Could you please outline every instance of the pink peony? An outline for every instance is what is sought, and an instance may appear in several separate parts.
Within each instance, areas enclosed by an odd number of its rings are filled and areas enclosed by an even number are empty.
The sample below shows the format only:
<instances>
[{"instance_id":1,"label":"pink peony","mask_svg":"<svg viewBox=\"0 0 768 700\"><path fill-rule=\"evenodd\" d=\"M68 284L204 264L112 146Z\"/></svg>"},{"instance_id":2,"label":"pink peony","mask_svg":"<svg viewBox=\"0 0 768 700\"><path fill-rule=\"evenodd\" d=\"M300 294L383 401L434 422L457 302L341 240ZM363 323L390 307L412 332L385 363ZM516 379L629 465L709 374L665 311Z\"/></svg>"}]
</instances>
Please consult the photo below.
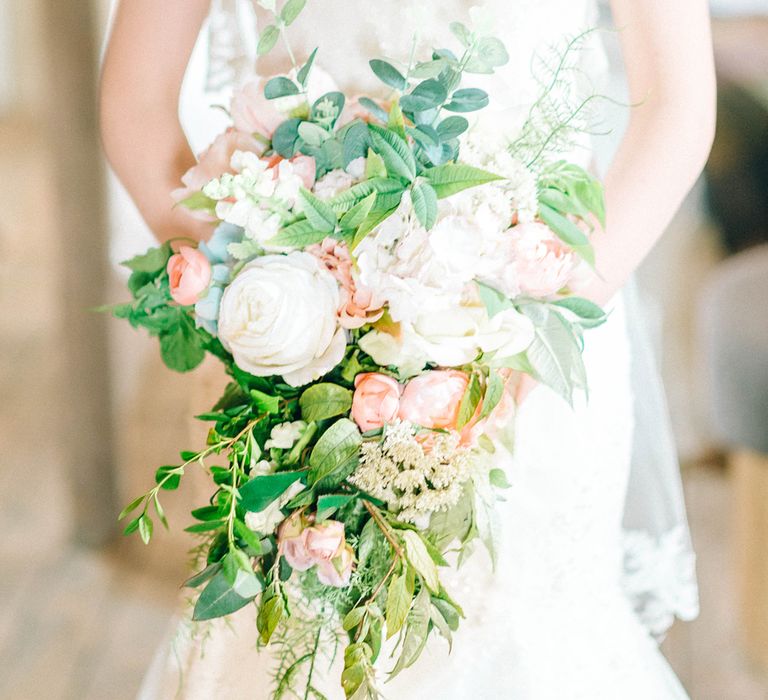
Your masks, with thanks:
<instances>
[{"instance_id":1,"label":"pink peony","mask_svg":"<svg viewBox=\"0 0 768 700\"><path fill-rule=\"evenodd\" d=\"M315 525L305 530L303 534L306 550L316 563L327 562L336 557L345 544L344 523L329 520Z\"/></svg>"},{"instance_id":2,"label":"pink peony","mask_svg":"<svg viewBox=\"0 0 768 700\"><path fill-rule=\"evenodd\" d=\"M198 192L214 178L219 178L222 174L234 172L231 167L231 158L235 151L248 151L260 154L264 151L264 146L250 136L233 129L229 129L217 137L208 149L199 155L197 164L191 168L183 175L182 180L184 187L172 191L172 198L178 203ZM197 217L212 220L210 216L204 213L190 212Z\"/></svg>"},{"instance_id":3,"label":"pink peony","mask_svg":"<svg viewBox=\"0 0 768 700\"><path fill-rule=\"evenodd\" d=\"M302 179L303 186L307 189L311 189L315 185L316 166L316 162L313 157L304 155L297 155L287 161L279 155L274 155L266 159L268 166L273 172L273 177L276 181L280 176L280 172L281 164L287 162L291 164L294 173Z\"/></svg>"},{"instance_id":4,"label":"pink peony","mask_svg":"<svg viewBox=\"0 0 768 700\"><path fill-rule=\"evenodd\" d=\"M567 285L575 269L577 261L574 252L562 243L545 224L538 222L518 224L510 230L512 257L519 287L523 293L538 297L550 297Z\"/></svg>"},{"instance_id":5,"label":"pink peony","mask_svg":"<svg viewBox=\"0 0 768 700\"><path fill-rule=\"evenodd\" d=\"M306 250L317 257L333 275L339 284L341 291L341 301L339 309L339 324L346 329L355 329L374 322L382 316L384 304L383 300L377 298L371 290L359 284L353 274L353 265L351 256L346 243L340 242L333 238L328 237L319 244L309 246Z\"/></svg>"},{"instance_id":6,"label":"pink peony","mask_svg":"<svg viewBox=\"0 0 768 700\"><path fill-rule=\"evenodd\" d=\"M169 278L171 296L179 305L188 306L194 304L210 284L212 272L210 263L205 255L195 248L187 246L181 246L178 253L172 255L167 264L167 270Z\"/></svg>"},{"instance_id":7,"label":"pink peony","mask_svg":"<svg viewBox=\"0 0 768 700\"><path fill-rule=\"evenodd\" d=\"M252 80L233 93L230 105L230 112L235 128L244 133L251 134L258 133L270 139L279 125L286 120L285 116L276 109L273 101L267 99L264 95L265 80Z\"/></svg>"},{"instance_id":8,"label":"pink peony","mask_svg":"<svg viewBox=\"0 0 768 700\"><path fill-rule=\"evenodd\" d=\"M410 380L406 385L401 398L399 413L399 418L428 429L456 429L460 404L469 383L469 377L465 373L455 370L436 370L427 372Z\"/></svg>"},{"instance_id":9,"label":"pink peony","mask_svg":"<svg viewBox=\"0 0 768 700\"><path fill-rule=\"evenodd\" d=\"M284 521L278 528L278 552L283 555L290 566L297 571L305 571L312 567L316 562L314 558L306 548L306 534L309 528L305 527L304 521L300 512L296 512Z\"/></svg>"},{"instance_id":10,"label":"pink peony","mask_svg":"<svg viewBox=\"0 0 768 700\"><path fill-rule=\"evenodd\" d=\"M354 566L354 550L350 545L345 543L341 550L332 560L328 561L320 562L317 569L317 575L320 582L326 585L340 588L348 586Z\"/></svg>"},{"instance_id":11,"label":"pink peony","mask_svg":"<svg viewBox=\"0 0 768 700\"><path fill-rule=\"evenodd\" d=\"M396 380L391 377L378 373L364 373L356 376L351 415L361 430L365 432L383 427L385 423L391 422L397 417L400 404L400 386Z\"/></svg>"}]
</instances>

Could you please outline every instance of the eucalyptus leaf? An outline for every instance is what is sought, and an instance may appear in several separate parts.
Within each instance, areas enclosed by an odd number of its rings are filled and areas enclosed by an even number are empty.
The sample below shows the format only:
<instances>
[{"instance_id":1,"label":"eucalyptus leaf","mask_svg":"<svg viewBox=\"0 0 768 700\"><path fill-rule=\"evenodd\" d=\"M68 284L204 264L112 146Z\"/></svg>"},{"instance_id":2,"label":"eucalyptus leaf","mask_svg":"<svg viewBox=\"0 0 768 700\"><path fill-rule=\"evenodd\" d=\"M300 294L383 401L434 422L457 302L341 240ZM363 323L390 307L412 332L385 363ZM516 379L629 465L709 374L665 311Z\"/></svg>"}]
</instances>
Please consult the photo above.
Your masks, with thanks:
<instances>
[{"instance_id":1,"label":"eucalyptus leaf","mask_svg":"<svg viewBox=\"0 0 768 700\"><path fill-rule=\"evenodd\" d=\"M445 142L458 137L468 129L469 124L466 118L459 116L450 116L439 123L436 130L441 140Z\"/></svg>"},{"instance_id":2,"label":"eucalyptus leaf","mask_svg":"<svg viewBox=\"0 0 768 700\"><path fill-rule=\"evenodd\" d=\"M315 48L310 55L308 59L305 63L299 70L297 74L297 80L302 87L306 88L310 74L312 68L317 54L318 48Z\"/></svg>"},{"instance_id":3,"label":"eucalyptus leaf","mask_svg":"<svg viewBox=\"0 0 768 700\"><path fill-rule=\"evenodd\" d=\"M407 82L404 76L396 68L386 61L378 59L374 59L368 62L375 75L384 83L395 90L404 91L407 86Z\"/></svg>"},{"instance_id":4,"label":"eucalyptus leaf","mask_svg":"<svg viewBox=\"0 0 768 700\"><path fill-rule=\"evenodd\" d=\"M432 79L428 79L418 84L410 93L401 97L400 101L400 105L405 112L421 112L436 108L441 105L447 98L447 93L445 88L438 80Z\"/></svg>"},{"instance_id":5,"label":"eucalyptus leaf","mask_svg":"<svg viewBox=\"0 0 768 700\"><path fill-rule=\"evenodd\" d=\"M306 0L288 0L281 10L280 16L283 22L286 26L290 26L298 17L306 5Z\"/></svg>"},{"instance_id":6,"label":"eucalyptus leaf","mask_svg":"<svg viewBox=\"0 0 768 700\"><path fill-rule=\"evenodd\" d=\"M277 76L269 80L266 84L264 90L265 97L270 100L299 94L299 87L291 80L283 76Z\"/></svg>"},{"instance_id":7,"label":"eucalyptus leaf","mask_svg":"<svg viewBox=\"0 0 768 700\"><path fill-rule=\"evenodd\" d=\"M303 120L296 118L291 118L279 125L272 136L272 146L275 151L284 158L290 159L294 156L299 135L298 129Z\"/></svg>"},{"instance_id":8,"label":"eucalyptus leaf","mask_svg":"<svg viewBox=\"0 0 768 700\"><path fill-rule=\"evenodd\" d=\"M277 26L271 24L266 26L259 36L257 47L257 54L260 56L267 54L273 49L278 40L280 35L280 31Z\"/></svg>"},{"instance_id":9,"label":"eucalyptus leaf","mask_svg":"<svg viewBox=\"0 0 768 700\"><path fill-rule=\"evenodd\" d=\"M375 101L367 97L363 97L358 100L360 105L370 112L381 122L386 123L388 119L388 113Z\"/></svg>"},{"instance_id":10,"label":"eucalyptus leaf","mask_svg":"<svg viewBox=\"0 0 768 700\"><path fill-rule=\"evenodd\" d=\"M327 130L312 122L304 121L298 126L298 135L304 142L310 146L319 147L331 136Z\"/></svg>"},{"instance_id":11,"label":"eucalyptus leaf","mask_svg":"<svg viewBox=\"0 0 768 700\"><path fill-rule=\"evenodd\" d=\"M443 106L448 111L463 113L476 111L482 109L488 105L489 101L488 94L483 90L476 88L464 88L454 92L449 102Z\"/></svg>"}]
</instances>

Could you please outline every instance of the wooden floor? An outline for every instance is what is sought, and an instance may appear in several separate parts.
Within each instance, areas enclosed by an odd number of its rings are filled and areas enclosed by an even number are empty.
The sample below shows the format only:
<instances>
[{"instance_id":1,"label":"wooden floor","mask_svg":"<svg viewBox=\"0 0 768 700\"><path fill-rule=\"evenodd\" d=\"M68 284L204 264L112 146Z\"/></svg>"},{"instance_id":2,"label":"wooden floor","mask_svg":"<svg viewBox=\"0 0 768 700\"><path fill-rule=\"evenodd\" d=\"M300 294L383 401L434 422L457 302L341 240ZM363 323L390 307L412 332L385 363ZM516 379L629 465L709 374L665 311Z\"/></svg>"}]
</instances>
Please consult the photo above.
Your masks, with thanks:
<instances>
[{"instance_id":1,"label":"wooden floor","mask_svg":"<svg viewBox=\"0 0 768 700\"><path fill-rule=\"evenodd\" d=\"M56 253L55 217L46 188L45 155L34 135L22 127L7 128L0 124L0 176L6 184L0 191L0 491L0 700L128 700L134 698L144 671L167 628L176 601L184 556L184 539L167 537L139 556L135 545L121 545L103 553L79 550L70 544L68 497L57 438L58 418L68 405L57 390L58 360ZM694 700L768 700L768 685L744 660L739 650L738 626L734 615L728 533L729 488L723 472L694 468L687 475L688 498L700 566L703 611L700 620L674 630L665 647ZM123 369L117 391L122 474L126 499L151 478L151 469L189 433L181 418L192 412L180 397L183 383L141 356L141 342L119 330L117 355ZM178 512L187 507L182 494Z\"/></svg>"}]
</instances>

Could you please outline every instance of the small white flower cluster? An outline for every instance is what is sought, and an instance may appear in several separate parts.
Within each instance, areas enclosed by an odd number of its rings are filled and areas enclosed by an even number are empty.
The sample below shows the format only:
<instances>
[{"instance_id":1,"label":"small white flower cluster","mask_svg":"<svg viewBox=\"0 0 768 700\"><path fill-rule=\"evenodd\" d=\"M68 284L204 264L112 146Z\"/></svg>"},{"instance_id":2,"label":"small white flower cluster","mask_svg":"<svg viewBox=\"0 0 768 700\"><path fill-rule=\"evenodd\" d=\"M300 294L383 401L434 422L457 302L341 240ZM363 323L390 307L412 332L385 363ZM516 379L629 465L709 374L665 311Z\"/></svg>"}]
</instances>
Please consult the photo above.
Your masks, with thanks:
<instances>
[{"instance_id":1,"label":"small white flower cluster","mask_svg":"<svg viewBox=\"0 0 768 700\"><path fill-rule=\"evenodd\" d=\"M284 160L274 167L269 167L269 162L252 152L236 151L230 162L235 174L227 173L207 184L203 190L205 195L217 201L216 214L219 219L244 228L247 237L262 243L275 236L282 225L283 218L295 204L303 181L292 162Z\"/></svg>"},{"instance_id":2,"label":"small white flower cluster","mask_svg":"<svg viewBox=\"0 0 768 700\"><path fill-rule=\"evenodd\" d=\"M397 421L387 426L383 441L367 441L362 445L360 464L348 481L364 491L385 501L401 520L421 525L425 523L432 513L449 509L459 501L465 483L471 478L474 466L472 450L459 445L459 436L455 433L433 433L428 436L427 445L417 440L415 427L407 421Z\"/></svg>"}]
</instances>

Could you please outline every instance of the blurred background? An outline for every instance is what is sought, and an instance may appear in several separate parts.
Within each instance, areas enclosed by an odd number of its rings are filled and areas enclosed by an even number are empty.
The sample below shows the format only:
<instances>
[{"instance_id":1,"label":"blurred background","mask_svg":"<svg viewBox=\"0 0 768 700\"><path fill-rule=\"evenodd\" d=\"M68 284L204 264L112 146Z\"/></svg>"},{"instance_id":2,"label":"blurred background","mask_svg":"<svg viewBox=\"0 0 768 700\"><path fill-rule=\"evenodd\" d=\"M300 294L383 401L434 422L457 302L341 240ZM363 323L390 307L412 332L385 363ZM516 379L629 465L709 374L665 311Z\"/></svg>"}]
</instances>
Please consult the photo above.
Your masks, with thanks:
<instances>
[{"instance_id":1,"label":"blurred background","mask_svg":"<svg viewBox=\"0 0 768 700\"><path fill-rule=\"evenodd\" d=\"M116 536L115 513L150 483L156 466L175 462L177 448L194 446L204 439L204 428L189 417L208 408L222 382L215 365L203 367L193 383L162 368L155 344L121 324L83 310L124 297L117 263L152 242L142 221L101 160L94 109L99 56L109 23L110 0L0 0L0 453L0 699L114 700L133 698L156 647L169 632L186 566L186 514L196 495L195 479L166 503L176 534L161 533L150 548ZM694 700L768 700L768 185L768 0L720 0L712 3L720 95L717 137L707 171L667 234L638 275L669 396L699 564L702 612L698 621L674 627L664 648ZM222 126L202 83L206 36L203 32L181 101L192 143L199 149ZM613 69L609 91L621 99L623 85L616 35L607 33L606 42ZM626 109L607 114L614 130L599 146L605 160L620 135Z\"/></svg>"}]
</instances>

